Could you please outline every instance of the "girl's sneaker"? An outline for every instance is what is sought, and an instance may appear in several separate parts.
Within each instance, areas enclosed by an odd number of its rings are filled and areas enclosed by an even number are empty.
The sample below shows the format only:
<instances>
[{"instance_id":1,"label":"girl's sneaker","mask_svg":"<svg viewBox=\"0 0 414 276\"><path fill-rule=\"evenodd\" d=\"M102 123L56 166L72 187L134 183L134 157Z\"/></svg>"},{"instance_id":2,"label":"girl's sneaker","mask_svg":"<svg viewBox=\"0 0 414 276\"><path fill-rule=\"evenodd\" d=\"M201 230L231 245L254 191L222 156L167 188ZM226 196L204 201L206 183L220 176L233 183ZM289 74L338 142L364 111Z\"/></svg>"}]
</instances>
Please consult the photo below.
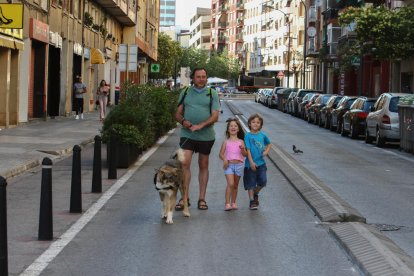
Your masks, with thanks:
<instances>
[{"instance_id":1,"label":"girl's sneaker","mask_svg":"<svg viewBox=\"0 0 414 276\"><path fill-rule=\"evenodd\" d=\"M225 204L225 206L224 210L227 211L231 211L232 209L232 205L230 204Z\"/></svg>"},{"instance_id":2,"label":"girl's sneaker","mask_svg":"<svg viewBox=\"0 0 414 276\"><path fill-rule=\"evenodd\" d=\"M231 205L232 209L237 210L238 208L238 207L236 203L232 203Z\"/></svg>"},{"instance_id":3,"label":"girl's sneaker","mask_svg":"<svg viewBox=\"0 0 414 276\"><path fill-rule=\"evenodd\" d=\"M251 211L252 210L257 210L257 204L255 200L251 200L250 203L249 207Z\"/></svg>"}]
</instances>

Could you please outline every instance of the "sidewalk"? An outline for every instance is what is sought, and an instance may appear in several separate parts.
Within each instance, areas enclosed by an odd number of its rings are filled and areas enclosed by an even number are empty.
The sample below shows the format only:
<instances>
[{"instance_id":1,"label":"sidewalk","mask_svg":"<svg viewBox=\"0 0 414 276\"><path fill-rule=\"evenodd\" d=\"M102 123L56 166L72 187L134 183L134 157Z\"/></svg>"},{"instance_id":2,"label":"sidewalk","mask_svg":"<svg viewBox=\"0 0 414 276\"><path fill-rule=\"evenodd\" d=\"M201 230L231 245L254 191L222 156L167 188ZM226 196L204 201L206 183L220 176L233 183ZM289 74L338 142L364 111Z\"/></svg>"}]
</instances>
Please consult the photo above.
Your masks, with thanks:
<instances>
[{"instance_id":1,"label":"sidewalk","mask_svg":"<svg viewBox=\"0 0 414 276\"><path fill-rule=\"evenodd\" d=\"M92 112L84 114L85 119L81 120L75 120L74 117L58 117L44 121L36 121L14 128L0 130L0 160L2 160L0 164L0 175L7 179L17 175L29 169L40 165L44 157L49 157L52 161L66 155L72 151L74 145L85 145L94 141L94 137L100 134L100 129L102 124L99 120L99 114L96 110Z\"/></svg>"}]
</instances>

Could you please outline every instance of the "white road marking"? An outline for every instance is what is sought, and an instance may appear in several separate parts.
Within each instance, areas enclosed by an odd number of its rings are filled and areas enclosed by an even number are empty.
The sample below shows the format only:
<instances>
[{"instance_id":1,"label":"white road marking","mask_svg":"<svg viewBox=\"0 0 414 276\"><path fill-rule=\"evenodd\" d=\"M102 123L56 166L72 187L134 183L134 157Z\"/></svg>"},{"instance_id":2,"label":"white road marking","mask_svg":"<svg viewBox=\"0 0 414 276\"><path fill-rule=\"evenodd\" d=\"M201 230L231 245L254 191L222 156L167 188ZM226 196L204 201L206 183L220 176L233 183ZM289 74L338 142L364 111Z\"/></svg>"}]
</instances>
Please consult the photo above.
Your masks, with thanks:
<instances>
[{"instance_id":1,"label":"white road marking","mask_svg":"<svg viewBox=\"0 0 414 276\"><path fill-rule=\"evenodd\" d=\"M24 271L19 276L36 276L41 274L41 273L54 259L76 236L92 219L109 200L132 176L145 162L166 140L174 131L174 130L169 131L167 135L159 139L155 145L149 150L117 181L103 195L64 233L55 241L51 244L47 250L41 255Z\"/></svg>"}]
</instances>

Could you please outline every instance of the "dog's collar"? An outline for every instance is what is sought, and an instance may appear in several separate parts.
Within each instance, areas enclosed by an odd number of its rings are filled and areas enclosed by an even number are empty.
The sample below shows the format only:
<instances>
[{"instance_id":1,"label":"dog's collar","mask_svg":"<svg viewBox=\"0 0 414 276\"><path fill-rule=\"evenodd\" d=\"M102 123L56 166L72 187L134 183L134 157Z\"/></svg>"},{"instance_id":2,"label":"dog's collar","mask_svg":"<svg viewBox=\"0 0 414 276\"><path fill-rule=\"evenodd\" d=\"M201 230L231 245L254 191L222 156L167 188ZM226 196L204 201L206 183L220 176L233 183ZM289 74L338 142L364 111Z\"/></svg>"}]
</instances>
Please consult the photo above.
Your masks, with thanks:
<instances>
[{"instance_id":1,"label":"dog's collar","mask_svg":"<svg viewBox=\"0 0 414 276\"><path fill-rule=\"evenodd\" d=\"M170 186L169 187L160 189L156 186L155 185L156 190L170 190L174 188Z\"/></svg>"}]
</instances>

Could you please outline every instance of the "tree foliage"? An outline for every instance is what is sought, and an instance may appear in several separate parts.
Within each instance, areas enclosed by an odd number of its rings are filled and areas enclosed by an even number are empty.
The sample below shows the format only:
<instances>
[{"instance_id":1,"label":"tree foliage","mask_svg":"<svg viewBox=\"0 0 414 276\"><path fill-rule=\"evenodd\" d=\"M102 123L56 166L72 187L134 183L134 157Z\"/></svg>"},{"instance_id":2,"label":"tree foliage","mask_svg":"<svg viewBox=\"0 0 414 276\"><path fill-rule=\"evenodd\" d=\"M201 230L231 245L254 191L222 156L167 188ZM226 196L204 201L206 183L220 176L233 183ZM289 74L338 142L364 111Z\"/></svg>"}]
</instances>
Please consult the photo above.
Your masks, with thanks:
<instances>
[{"instance_id":1,"label":"tree foliage","mask_svg":"<svg viewBox=\"0 0 414 276\"><path fill-rule=\"evenodd\" d=\"M182 67L188 67L192 70L197 67L205 67L211 77L217 77L227 79L237 79L239 72L239 63L237 59L232 58L228 57L227 50L221 53L211 52L204 50L192 48L189 48L184 50L183 56L180 65Z\"/></svg>"},{"instance_id":2,"label":"tree foliage","mask_svg":"<svg viewBox=\"0 0 414 276\"><path fill-rule=\"evenodd\" d=\"M382 6L377 7L364 7L360 8L350 7L340 14L339 21L342 26L346 27L353 23L356 23L355 31L357 36L355 44L349 47L346 51L342 51L345 56L359 55L358 56L370 54L375 58L380 60L391 59L403 59L411 56L414 44L414 7L404 7L394 10L390 10Z\"/></svg>"},{"instance_id":3,"label":"tree foliage","mask_svg":"<svg viewBox=\"0 0 414 276\"><path fill-rule=\"evenodd\" d=\"M174 41L167 35L163 33L159 33L158 40L158 58L157 63L160 64L160 73L150 73L150 79L166 79L174 75L176 62L177 65L183 53L183 51L178 42Z\"/></svg>"}]
</instances>

